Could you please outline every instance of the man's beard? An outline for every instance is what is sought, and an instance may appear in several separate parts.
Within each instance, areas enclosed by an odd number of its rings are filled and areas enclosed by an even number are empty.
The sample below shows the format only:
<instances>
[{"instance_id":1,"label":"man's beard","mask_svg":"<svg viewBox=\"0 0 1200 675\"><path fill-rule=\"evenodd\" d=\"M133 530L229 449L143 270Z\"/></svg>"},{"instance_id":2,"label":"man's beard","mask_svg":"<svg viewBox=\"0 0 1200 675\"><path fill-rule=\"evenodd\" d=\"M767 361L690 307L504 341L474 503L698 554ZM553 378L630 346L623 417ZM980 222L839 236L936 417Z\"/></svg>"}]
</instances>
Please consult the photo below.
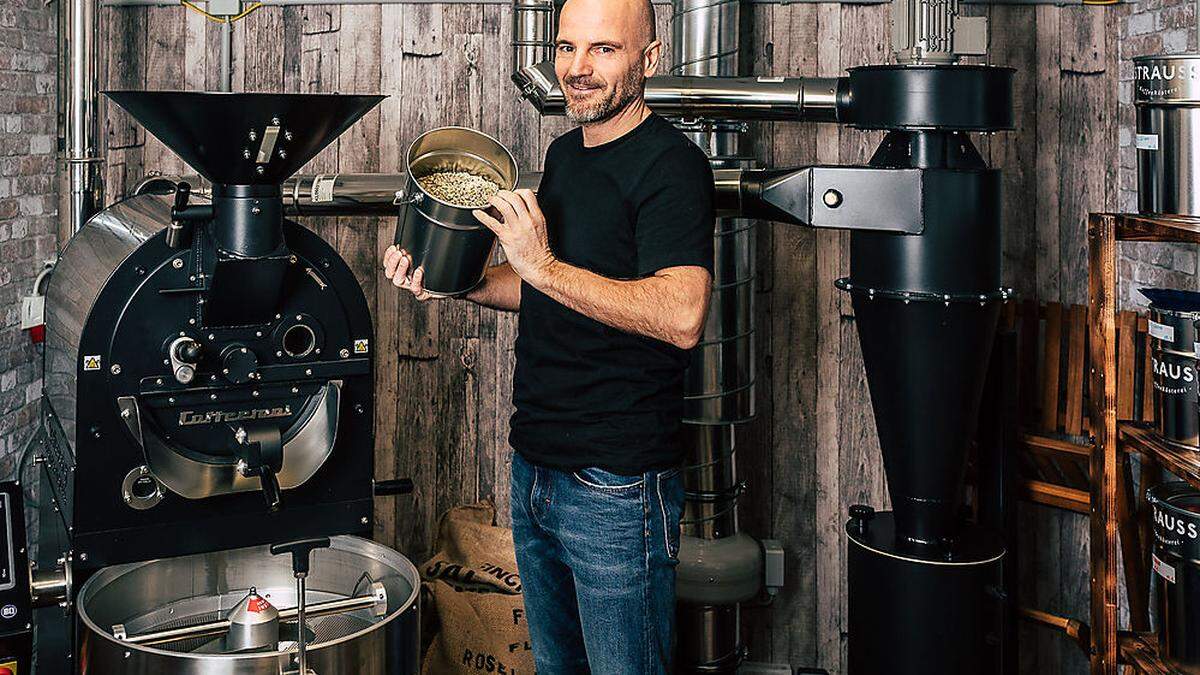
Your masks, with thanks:
<instances>
[{"instance_id":1,"label":"man's beard","mask_svg":"<svg viewBox=\"0 0 1200 675\"><path fill-rule=\"evenodd\" d=\"M564 92L567 118L577 124L588 124L606 121L622 110L633 100L643 95L644 78L641 71L635 67L627 71L623 79L600 100L588 102L573 102L572 97ZM593 85L600 83L588 77L568 77L563 86L570 84Z\"/></svg>"}]
</instances>

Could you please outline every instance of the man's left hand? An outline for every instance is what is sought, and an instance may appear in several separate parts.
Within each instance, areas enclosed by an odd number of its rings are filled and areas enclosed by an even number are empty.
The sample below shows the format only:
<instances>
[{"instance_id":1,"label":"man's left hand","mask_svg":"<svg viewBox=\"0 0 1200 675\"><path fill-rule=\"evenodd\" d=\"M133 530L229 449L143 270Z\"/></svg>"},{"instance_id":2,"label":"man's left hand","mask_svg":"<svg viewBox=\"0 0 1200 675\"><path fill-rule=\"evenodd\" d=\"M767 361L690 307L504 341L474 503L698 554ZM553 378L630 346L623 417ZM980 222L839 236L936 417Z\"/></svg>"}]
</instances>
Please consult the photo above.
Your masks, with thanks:
<instances>
[{"instance_id":1,"label":"man's left hand","mask_svg":"<svg viewBox=\"0 0 1200 675\"><path fill-rule=\"evenodd\" d=\"M545 219L537 203L536 197L530 189L520 189L515 191L500 191L490 199L490 203L500 215L499 220L483 210L474 211L475 218L495 233L513 270L524 280L536 287L557 261L549 246Z\"/></svg>"}]
</instances>

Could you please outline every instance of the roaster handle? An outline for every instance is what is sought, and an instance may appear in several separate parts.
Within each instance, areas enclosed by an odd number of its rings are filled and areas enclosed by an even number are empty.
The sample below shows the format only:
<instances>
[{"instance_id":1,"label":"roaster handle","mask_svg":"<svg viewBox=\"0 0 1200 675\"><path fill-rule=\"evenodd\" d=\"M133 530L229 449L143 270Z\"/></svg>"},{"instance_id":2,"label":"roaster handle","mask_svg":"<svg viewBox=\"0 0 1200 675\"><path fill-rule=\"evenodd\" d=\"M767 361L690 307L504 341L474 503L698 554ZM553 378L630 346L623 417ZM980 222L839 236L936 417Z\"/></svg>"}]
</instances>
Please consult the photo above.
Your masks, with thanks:
<instances>
[{"instance_id":1,"label":"roaster handle","mask_svg":"<svg viewBox=\"0 0 1200 675\"><path fill-rule=\"evenodd\" d=\"M247 425L236 429L234 433L237 446L235 450L239 457L238 470L245 477L258 476L260 480L260 485L270 511L279 510L281 503L281 490L276 473L282 469L282 443L279 428L272 426Z\"/></svg>"},{"instance_id":2,"label":"roaster handle","mask_svg":"<svg viewBox=\"0 0 1200 675\"><path fill-rule=\"evenodd\" d=\"M277 476L274 472L268 469L265 469L259 474L261 489L268 505L268 510L273 512L279 510L281 503L281 491Z\"/></svg>"},{"instance_id":3,"label":"roaster handle","mask_svg":"<svg viewBox=\"0 0 1200 675\"><path fill-rule=\"evenodd\" d=\"M310 555L313 550L320 548L328 548L331 544L329 537L317 537L270 545L270 552L274 555L291 554L292 560L293 575L299 578L308 575L310 563Z\"/></svg>"}]
</instances>

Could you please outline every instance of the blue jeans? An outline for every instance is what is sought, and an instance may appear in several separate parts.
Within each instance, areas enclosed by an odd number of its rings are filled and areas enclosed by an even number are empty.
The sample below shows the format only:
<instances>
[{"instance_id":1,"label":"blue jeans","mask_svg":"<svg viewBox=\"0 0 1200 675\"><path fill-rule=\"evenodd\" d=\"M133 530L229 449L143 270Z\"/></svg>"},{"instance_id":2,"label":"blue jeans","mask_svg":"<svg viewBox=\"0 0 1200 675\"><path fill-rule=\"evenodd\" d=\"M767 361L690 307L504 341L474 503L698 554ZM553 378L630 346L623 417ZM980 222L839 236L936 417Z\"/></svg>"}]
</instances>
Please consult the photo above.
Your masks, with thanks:
<instances>
[{"instance_id":1,"label":"blue jeans","mask_svg":"<svg viewBox=\"0 0 1200 675\"><path fill-rule=\"evenodd\" d=\"M675 608L675 578L683 503L683 482L677 469L646 472L640 476L625 476L591 468L572 473L535 465L513 453L511 489L513 533L537 675L647 675L671 673Z\"/></svg>"}]
</instances>

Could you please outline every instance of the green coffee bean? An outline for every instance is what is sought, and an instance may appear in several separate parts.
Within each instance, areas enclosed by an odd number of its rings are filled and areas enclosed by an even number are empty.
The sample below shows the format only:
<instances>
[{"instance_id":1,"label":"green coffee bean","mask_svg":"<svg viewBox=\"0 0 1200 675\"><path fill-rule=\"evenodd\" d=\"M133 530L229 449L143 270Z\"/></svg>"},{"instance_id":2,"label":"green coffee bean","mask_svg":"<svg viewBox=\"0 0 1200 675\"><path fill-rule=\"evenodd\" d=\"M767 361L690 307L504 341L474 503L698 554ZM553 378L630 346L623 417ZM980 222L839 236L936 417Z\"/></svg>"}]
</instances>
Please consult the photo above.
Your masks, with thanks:
<instances>
[{"instance_id":1,"label":"green coffee bean","mask_svg":"<svg viewBox=\"0 0 1200 675\"><path fill-rule=\"evenodd\" d=\"M490 198L498 192L500 188L495 182L481 176L464 171L436 171L416 179L424 190L433 197L456 206L467 208L476 208L487 206Z\"/></svg>"}]
</instances>

